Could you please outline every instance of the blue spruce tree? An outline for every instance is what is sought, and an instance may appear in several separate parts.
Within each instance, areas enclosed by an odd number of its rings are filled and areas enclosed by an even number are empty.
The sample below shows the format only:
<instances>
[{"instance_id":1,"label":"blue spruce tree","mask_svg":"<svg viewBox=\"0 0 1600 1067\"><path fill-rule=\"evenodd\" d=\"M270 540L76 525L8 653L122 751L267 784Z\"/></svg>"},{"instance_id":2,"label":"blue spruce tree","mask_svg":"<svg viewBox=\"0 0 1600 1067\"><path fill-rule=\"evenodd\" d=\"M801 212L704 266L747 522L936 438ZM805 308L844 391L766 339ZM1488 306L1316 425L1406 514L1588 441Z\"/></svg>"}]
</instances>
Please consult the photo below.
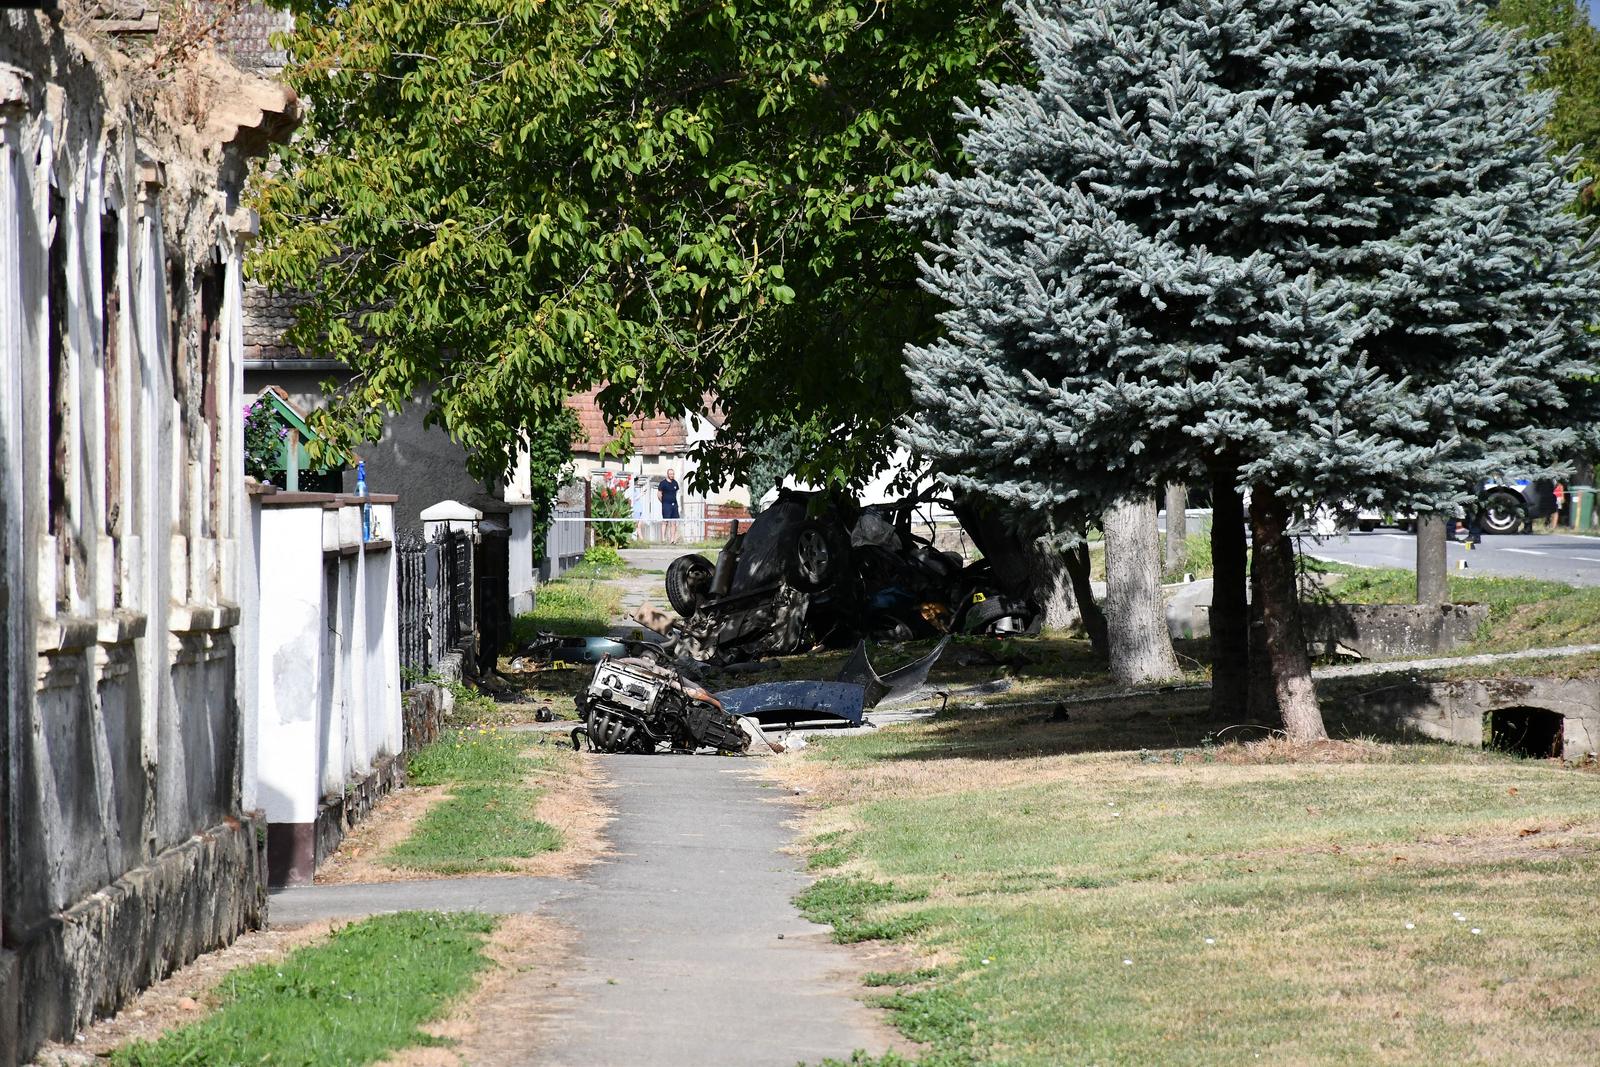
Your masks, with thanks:
<instances>
[{"instance_id":1,"label":"blue spruce tree","mask_svg":"<svg viewBox=\"0 0 1600 1067\"><path fill-rule=\"evenodd\" d=\"M1567 179L1543 134L1553 98L1526 89L1536 61L1531 48L1485 22L1481 6L1456 0L1043 0L1011 7L1033 55L1038 84L989 87L982 107L964 107L966 171L936 175L901 198L897 211L930 234L923 283L949 304L940 340L906 352L917 405L903 436L956 485L1030 507L1091 512L1169 481L1211 480L1216 501L1214 647L1218 710L1238 712L1246 683L1242 491L1248 491L1256 606L1274 697L1291 737L1325 736L1299 628L1288 529L1297 510L1323 503L1451 511L1490 472L1542 469L1593 412L1600 282Z\"/></svg>"}]
</instances>

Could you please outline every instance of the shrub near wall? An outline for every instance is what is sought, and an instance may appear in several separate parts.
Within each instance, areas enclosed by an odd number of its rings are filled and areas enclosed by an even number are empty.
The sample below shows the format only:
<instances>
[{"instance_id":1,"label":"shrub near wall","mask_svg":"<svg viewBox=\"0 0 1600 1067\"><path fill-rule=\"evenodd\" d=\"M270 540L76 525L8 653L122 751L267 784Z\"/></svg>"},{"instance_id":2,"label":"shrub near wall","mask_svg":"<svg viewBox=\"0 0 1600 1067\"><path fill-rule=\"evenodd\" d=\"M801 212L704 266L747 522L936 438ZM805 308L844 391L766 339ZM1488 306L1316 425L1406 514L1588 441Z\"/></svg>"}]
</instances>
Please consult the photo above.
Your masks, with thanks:
<instances>
[{"instance_id":1,"label":"shrub near wall","mask_svg":"<svg viewBox=\"0 0 1600 1067\"><path fill-rule=\"evenodd\" d=\"M632 519L632 505L624 492L612 486L599 486L592 493L590 511L591 517L597 519ZM593 524L596 543L619 548L627 547L632 539L633 527L627 522L606 521Z\"/></svg>"}]
</instances>

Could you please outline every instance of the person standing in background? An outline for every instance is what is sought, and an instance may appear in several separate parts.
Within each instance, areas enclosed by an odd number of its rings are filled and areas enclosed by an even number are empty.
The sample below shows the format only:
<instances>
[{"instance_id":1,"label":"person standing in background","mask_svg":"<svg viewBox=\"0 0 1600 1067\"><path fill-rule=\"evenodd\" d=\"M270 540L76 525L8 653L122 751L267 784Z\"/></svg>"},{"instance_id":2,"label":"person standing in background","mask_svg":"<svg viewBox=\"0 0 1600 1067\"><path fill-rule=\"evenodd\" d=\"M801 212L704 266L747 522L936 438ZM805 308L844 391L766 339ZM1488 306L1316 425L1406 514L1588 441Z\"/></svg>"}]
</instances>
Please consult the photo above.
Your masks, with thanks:
<instances>
[{"instance_id":1,"label":"person standing in background","mask_svg":"<svg viewBox=\"0 0 1600 1067\"><path fill-rule=\"evenodd\" d=\"M671 543L677 543L679 532L678 524L679 512L679 484L675 477L675 471L669 468L664 479L658 484L657 491L661 506L661 514L664 521L663 539Z\"/></svg>"}]
</instances>

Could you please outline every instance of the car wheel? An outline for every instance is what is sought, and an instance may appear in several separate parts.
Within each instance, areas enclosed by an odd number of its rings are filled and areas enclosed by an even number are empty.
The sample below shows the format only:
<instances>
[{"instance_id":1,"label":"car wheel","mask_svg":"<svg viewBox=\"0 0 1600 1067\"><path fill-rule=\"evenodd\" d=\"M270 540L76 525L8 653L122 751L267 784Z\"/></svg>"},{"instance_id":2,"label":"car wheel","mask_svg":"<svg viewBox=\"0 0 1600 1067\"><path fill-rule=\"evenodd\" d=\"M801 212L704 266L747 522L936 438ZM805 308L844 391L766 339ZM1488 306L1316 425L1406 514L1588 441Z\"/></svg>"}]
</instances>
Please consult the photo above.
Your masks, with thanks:
<instances>
[{"instance_id":1,"label":"car wheel","mask_svg":"<svg viewBox=\"0 0 1600 1067\"><path fill-rule=\"evenodd\" d=\"M1519 497L1510 493L1497 492L1489 495L1482 502L1481 526L1484 533L1499 534L1513 534L1523 528L1527 517L1526 503Z\"/></svg>"},{"instance_id":2,"label":"car wheel","mask_svg":"<svg viewBox=\"0 0 1600 1067\"><path fill-rule=\"evenodd\" d=\"M706 599L714 573L714 566L706 557L696 554L691 554L674 559L666 571L665 584L667 596L673 608L682 618L689 619L697 613Z\"/></svg>"},{"instance_id":3,"label":"car wheel","mask_svg":"<svg viewBox=\"0 0 1600 1067\"><path fill-rule=\"evenodd\" d=\"M794 554L789 577L791 584L803 592L817 592L832 586L844 573L848 551L848 544L837 527L828 523L815 520L806 520L796 534Z\"/></svg>"}]
</instances>

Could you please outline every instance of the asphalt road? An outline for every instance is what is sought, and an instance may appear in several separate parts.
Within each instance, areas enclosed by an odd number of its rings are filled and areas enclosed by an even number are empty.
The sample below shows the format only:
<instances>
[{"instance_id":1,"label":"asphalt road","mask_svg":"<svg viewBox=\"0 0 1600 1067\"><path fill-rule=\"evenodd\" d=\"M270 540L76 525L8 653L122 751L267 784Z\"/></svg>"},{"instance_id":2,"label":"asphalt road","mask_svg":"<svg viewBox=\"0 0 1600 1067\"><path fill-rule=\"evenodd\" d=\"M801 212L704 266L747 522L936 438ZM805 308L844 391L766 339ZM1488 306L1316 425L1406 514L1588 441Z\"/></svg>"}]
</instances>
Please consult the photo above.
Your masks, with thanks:
<instances>
[{"instance_id":1,"label":"asphalt road","mask_svg":"<svg viewBox=\"0 0 1600 1067\"><path fill-rule=\"evenodd\" d=\"M1519 535L1485 535L1481 544L1471 550L1459 542L1448 545L1448 560L1453 573L1547 579L1579 586L1600 586L1600 538L1566 534L1523 534ZM1323 538L1303 538L1301 550L1319 558L1366 566L1415 569L1415 536L1390 529L1367 533L1355 532ZM1466 562L1466 572L1456 571L1459 562Z\"/></svg>"}]
</instances>

